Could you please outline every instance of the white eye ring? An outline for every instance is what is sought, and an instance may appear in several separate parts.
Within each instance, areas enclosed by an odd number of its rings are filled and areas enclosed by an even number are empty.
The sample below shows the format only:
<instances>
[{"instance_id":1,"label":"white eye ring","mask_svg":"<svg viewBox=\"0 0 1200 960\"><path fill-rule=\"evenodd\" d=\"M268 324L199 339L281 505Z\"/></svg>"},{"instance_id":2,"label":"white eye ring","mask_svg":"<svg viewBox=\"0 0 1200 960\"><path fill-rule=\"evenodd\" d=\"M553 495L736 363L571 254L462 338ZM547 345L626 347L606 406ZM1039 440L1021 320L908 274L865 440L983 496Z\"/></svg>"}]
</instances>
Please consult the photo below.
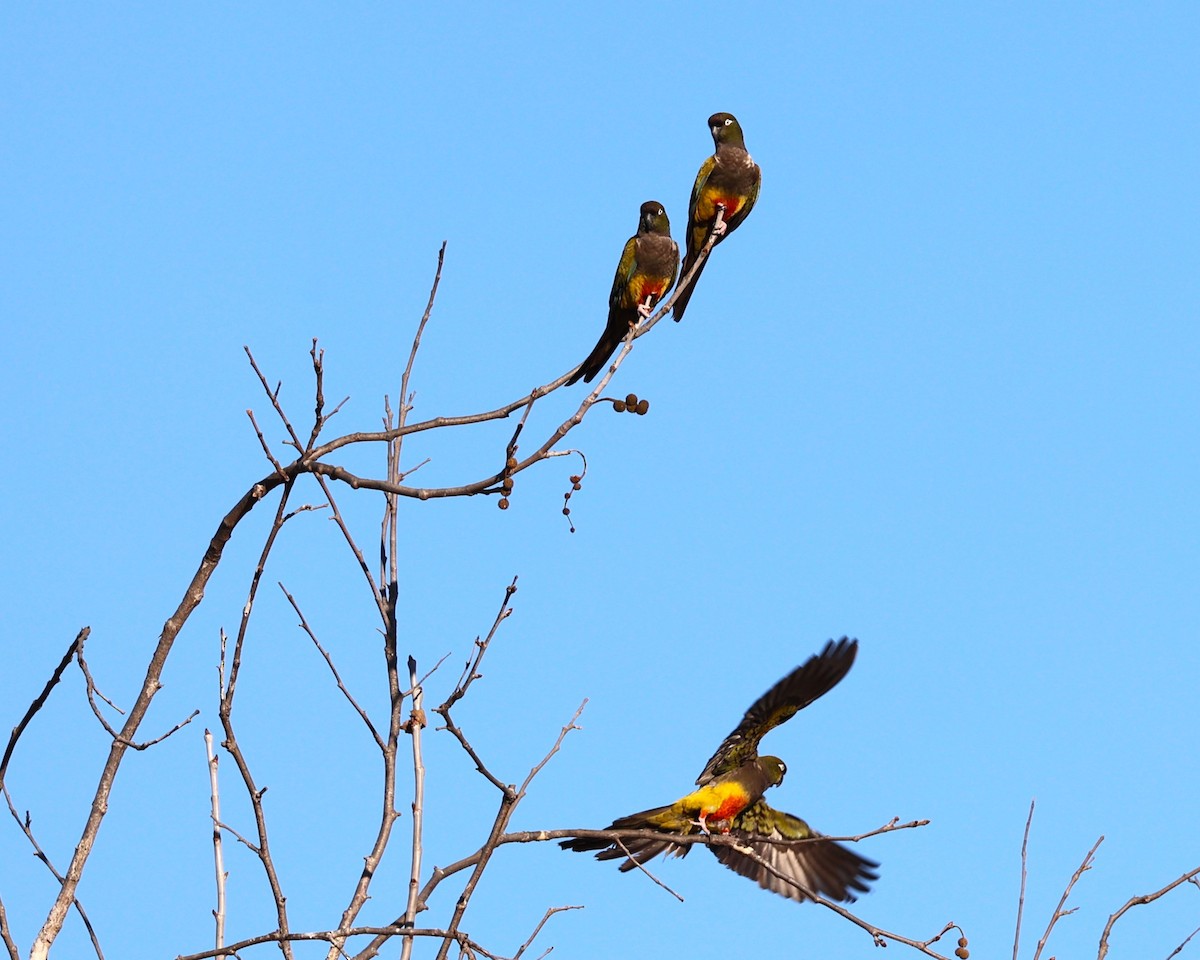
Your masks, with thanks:
<instances>
[{"instance_id":1,"label":"white eye ring","mask_svg":"<svg viewBox=\"0 0 1200 960\"><path fill-rule=\"evenodd\" d=\"M724 120L724 125L727 126L731 125L733 121L732 121L731 117Z\"/></svg>"}]
</instances>

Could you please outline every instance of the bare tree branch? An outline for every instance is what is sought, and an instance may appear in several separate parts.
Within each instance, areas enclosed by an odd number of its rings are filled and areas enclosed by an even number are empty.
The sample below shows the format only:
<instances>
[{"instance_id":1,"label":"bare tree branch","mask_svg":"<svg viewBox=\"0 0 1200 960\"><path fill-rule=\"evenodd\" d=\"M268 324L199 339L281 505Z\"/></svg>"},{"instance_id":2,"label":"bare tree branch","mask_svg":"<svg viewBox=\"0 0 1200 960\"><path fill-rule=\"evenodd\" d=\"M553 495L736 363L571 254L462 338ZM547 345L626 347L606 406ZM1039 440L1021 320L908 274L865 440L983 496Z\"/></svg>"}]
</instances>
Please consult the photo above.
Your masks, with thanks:
<instances>
[{"instance_id":1,"label":"bare tree branch","mask_svg":"<svg viewBox=\"0 0 1200 960\"><path fill-rule=\"evenodd\" d=\"M124 714L124 711L98 689L83 653L85 644L81 642L76 650L76 660L85 678L87 700L94 715L107 733L114 739L119 739L121 735L110 725L96 702L97 696L119 713ZM127 745L136 751L143 751L163 741L187 725L199 715L199 709L195 709L190 715L156 738L143 742L129 742Z\"/></svg>"},{"instance_id":2,"label":"bare tree branch","mask_svg":"<svg viewBox=\"0 0 1200 960\"><path fill-rule=\"evenodd\" d=\"M1018 953L1027 877L1027 850L1032 818L1034 812L1035 800L1031 800L1030 808L1025 827L1021 850L1021 869L1019 898L1013 949L1013 960L1018 960Z\"/></svg>"},{"instance_id":3,"label":"bare tree branch","mask_svg":"<svg viewBox=\"0 0 1200 960\"><path fill-rule=\"evenodd\" d=\"M444 728L454 736L474 763L477 770L502 793L509 788L489 770L450 715L451 708L464 696L474 681L482 676L478 671L484 657L501 623L511 615L510 600L517 590L517 576L512 581L507 588L498 612L486 637L482 640L476 637L474 655L467 663L463 673L455 688L443 703L434 709L445 721ZM425 902L423 894L420 901Z\"/></svg>"},{"instance_id":4,"label":"bare tree branch","mask_svg":"<svg viewBox=\"0 0 1200 960\"><path fill-rule=\"evenodd\" d=\"M1108 952L1108 941L1113 927L1118 919L1134 906L1153 902L1183 883L1200 876L1200 866L1179 877L1164 887L1152 893L1133 897L1108 918L1099 942L1098 960L1104 960ZM1174 952L1171 956L1178 954L1186 944L1198 931L1194 931Z\"/></svg>"},{"instance_id":5,"label":"bare tree branch","mask_svg":"<svg viewBox=\"0 0 1200 960\"><path fill-rule=\"evenodd\" d=\"M330 655L322 645L307 621L298 604L291 594L280 581L279 586L289 603L300 618L300 627L306 633L325 661L334 678L339 689L363 722L381 751L385 750L385 745L369 716L347 689Z\"/></svg>"},{"instance_id":6,"label":"bare tree branch","mask_svg":"<svg viewBox=\"0 0 1200 960\"><path fill-rule=\"evenodd\" d=\"M7 918L7 916L2 899L0 899L0 941L4 944L10 960L20 960L20 953L12 937Z\"/></svg>"},{"instance_id":7,"label":"bare tree branch","mask_svg":"<svg viewBox=\"0 0 1200 960\"><path fill-rule=\"evenodd\" d=\"M37 840L32 830L32 821L28 810L23 819L18 813L7 785L0 785L0 791L4 795L10 814L17 823L34 850L34 854L47 868L61 886L64 882L64 877L56 868ZM103 960L103 954L97 935L88 915L82 904L77 898L73 897L70 903L77 911L89 935L93 947L99 960Z\"/></svg>"},{"instance_id":8,"label":"bare tree branch","mask_svg":"<svg viewBox=\"0 0 1200 960\"><path fill-rule=\"evenodd\" d=\"M1053 929L1058 920L1075 912L1076 908L1069 910L1063 909L1076 882L1081 878L1082 874L1091 868L1095 852L1105 838L1101 835L1085 857L1070 879L1051 918L1044 934L1037 944L1033 960L1038 960Z\"/></svg>"},{"instance_id":9,"label":"bare tree branch","mask_svg":"<svg viewBox=\"0 0 1200 960\"><path fill-rule=\"evenodd\" d=\"M411 927L415 925L422 862L423 844L424 789L425 771L421 747L421 732L427 724L423 707L423 691L418 680L416 660L410 656L407 662L411 686L412 708L407 726L412 742L414 785L414 796L412 804L412 837L411 864L407 902L403 922L404 926ZM405 936L401 952L401 960L410 960L414 941L412 937Z\"/></svg>"},{"instance_id":10,"label":"bare tree branch","mask_svg":"<svg viewBox=\"0 0 1200 960\"><path fill-rule=\"evenodd\" d=\"M207 960L221 955L234 956L250 947L268 943L325 942L335 944L348 938L370 936L387 940L402 934L420 938L444 938L448 931L438 928L403 928L398 925L384 926L363 926L343 929L308 932L290 932L285 934L275 931L248 938L229 944L221 951L213 949L187 954L179 954L174 960ZM455 940L464 948L489 956L493 956L466 934L455 934Z\"/></svg>"},{"instance_id":11,"label":"bare tree branch","mask_svg":"<svg viewBox=\"0 0 1200 960\"><path fill-rule=\"evenodd\" d=\"M530 770L518 791L511 786L505 788L488 840L481 849L479 859L456 903L452 917L437 955L437 960L445 960L456 933L475 889L515 810L533 779L559 750L565 737L573 730L579 729L576 723L586 704L586 699L577 709L569 722L562 727L553 745L544 757Z\"/></svg>"},{"instance_id":12,"label":"bare tree branch","mask_svg":"<svg viewBox=\"0 0 1200 960\"><path fill-rule=\"evenodd\" d=\"M211 818L213 822L213 838L216 893L216 907L213 912L215 923L215 947L223 948L226 911L226 883L227 875L224 868L222 840L218 772L218 757L214 754L212 733L206 728L204 734L211 795ZM218 954L222 959L225 954Z\"/></svg>"},{"instance_id":13,"label":"bare tree branch","mask_svg":"<svg viewBox=\"0 0 1200 960\"><path fill-rule=\"evenodd\" d=\"M256 827L257 845L251 845L263 868L274 902L278 929L286 936L289 929L285 895L271 853L265 812L262 801L266 789L258 787L236 736L232 716L243 649L256 594L271 550L283 526L291 515L286 512L293 484L288 481L281 495L272 525L266 537L252 578L247 600L243 608L228 678L220 697L218 712L224 734L222 745L234 760L251 805ZM283 939L278 941L285 960L292 960L290 941ZM224 675L224 656L225 642L222 638L222 675Z\"/></svg>"},{"instance_id":14,"label":"bare tree branch","mask_svg":"<svg viewBox=\"0 0 1200 960\"><path fill-rule=\"evenodd\" d=\"M287 476L282 465L275 457L272 453L252 410L247 408L246 412L265 455L270 463L275 467L277 473L280 478L286 480Z\"/></svg>"},{"instance_id":15,"label":"bare tree branch","mask_svg":"<svg viewBox=\"0 0 1200 960\"><path fill-rule=\"evenodd\" d=\"M525 952L532 944L549 919L555 914L571 910L583 909L582 905L566 905L548 908L545 914L529 937L514 954L512 960L519 960Z\"/></svg>"},{"instance_id":16,"label":"bare tree branch","mask_svg":"<svg viewBox=\"0 0 1200 960\"><path fill-rule=\"evenodd\" d=\"M1200 926L1195 930L1193 930L1183 942L1179 944L1165 960L1169 960L1181 953L1184 948L1200 931Z\"/></svg>"},{"instance_id":17,"label":"bare tree branch","mask_svg":"<svg viewBox=\"0 0 1200 960\"><path fill-rule=\"evenodd\" d=\"M22 718L11 732L3 757L0 761L0 785L4 784L8 766L18 741L32 719L47 701L52 690L60 681L64 672L77 651L90 634L90 627L83 627L70 645L41 692L34 700Z\"/></svg>"}]
</instances>

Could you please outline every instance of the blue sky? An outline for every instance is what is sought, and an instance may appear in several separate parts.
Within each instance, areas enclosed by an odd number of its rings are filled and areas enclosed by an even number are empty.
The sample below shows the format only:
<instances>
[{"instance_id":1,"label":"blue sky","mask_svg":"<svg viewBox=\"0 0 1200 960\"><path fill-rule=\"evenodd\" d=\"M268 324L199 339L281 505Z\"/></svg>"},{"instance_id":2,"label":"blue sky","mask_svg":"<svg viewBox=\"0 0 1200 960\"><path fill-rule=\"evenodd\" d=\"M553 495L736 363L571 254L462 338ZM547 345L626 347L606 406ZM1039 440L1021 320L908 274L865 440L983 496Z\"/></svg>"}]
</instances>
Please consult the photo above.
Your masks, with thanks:
<instances>
[{"instance_id":1,"label":"blue sky","mask_svg":"<svg viewBox=\"0 0 1200 960\"><path fill-rule=\"evenodd\" d=\"M1195 826L1200 454L1200 185L1200 11L1193 4L742 4L613 4L594 10L549 5L167 5L8 7L0 17L0 307L8 359L0 703L10 728L82 625L91 624L90 661L105 694L130 703L161 625L176 605L219 519L268 467L244 412L251 407L280 456L283 435L241 350L248 344L297 423L309 425L312 337L326 350L326 395L350 398L331 430L376 430L385 393L393 398L443 239L449 243L442 286L414 376L417 418L493 409L581 361L602 329L613 268L644 199L663 201L680 238L692 177L711 149L706 116L735 112L765 179L757 209L712 258L683 324L664 323L639 342L612 385L651 399L642 419L595 409L567 441L589 458L570 533L559 509L578 458L555 459L520 476L508 512L491 498L403 504L403 649L426 667L450 653L427 696L441 699L516 574L516 607L458 719L502 778L518 782L586 696L582 727L536 781L514 827L591 827L681 795L750 702L832 636L858 636L859 661L841 686L765 741L791 771L771 801L832 834L865 832L896 816L932 825L864 842L882 877L855 909L870 922L919 939L957 921L978 957L1010 954L1025 813L1036 796L1022 957L1030 957L1067 879L1099 834L1107 836L1045 955L1089 956L1111 911L1200 864ZM383 706L381 647L362 580L331 522L314 512L289 523L267 571L244 666L239 732L266 796L294 929L335 926L378 818L376 760L275 583L290 589L365 705ZM218 630L235 628L273 503L239 528L201 608L180 638L144 732L159 733L198 707L203 716L159 748L127 759L81 893L109 956L170 956L210 946L213 899L202 725L214 726ZM681 905L644 879L546 845L500 853L463 927L486 946L510 956L550 905L587 905L552 920L537 942L567 956L724 955L745 942L806 958L874 956L869 937L826 911L768 895L699 852L655 871L687 898ZM7 781L57 865L67 864L107 746L73 672L27 734ZM429 734L428 864L452 862L481 843L496 799L445 734ZM404 453L426 485L467 483L497 468L511 424L413 438ZM52 881L14 827L0 829L0 887L18 943L26 950L53 895ZM1165 957L1200 921L1200 892L1188 886L1120 921L1110 956ZM270 929L269 901L255 862L231 849L231 939ZM398 840L363 919L385 921L400 912L408 853ZM539 402L522 443L528 452L578 406L582 384ZM342 487L339 502L370 556L381 503ZM225 817L247 832L252 821L224 764ZM380 476L382 450L348 453L348 468ZM58 955L86 956L86 940L71 920ZM429 922L444 920L457 893L443 888Z\"/></svg>"}]
</instances>

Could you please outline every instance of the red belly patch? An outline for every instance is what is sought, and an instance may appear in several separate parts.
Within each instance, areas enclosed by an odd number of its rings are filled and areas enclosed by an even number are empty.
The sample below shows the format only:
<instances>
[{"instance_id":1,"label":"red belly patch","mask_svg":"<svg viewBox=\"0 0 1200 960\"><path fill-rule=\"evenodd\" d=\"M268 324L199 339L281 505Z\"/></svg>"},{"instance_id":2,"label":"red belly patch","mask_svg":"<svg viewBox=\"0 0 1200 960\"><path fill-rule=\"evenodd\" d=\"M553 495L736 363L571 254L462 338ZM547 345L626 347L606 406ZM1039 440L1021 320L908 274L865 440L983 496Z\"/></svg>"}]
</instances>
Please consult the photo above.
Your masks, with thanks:
<instances>
[{"instance_id":1,"label":"red belly patch","mask_svg":"<svg viewBox=\"0 0 1200 960\"><path fill-rule=\"evenodd\" d=\"M726 798L713 812L709 814L709 817L720 820L727 820L731 819L745 809L747 802L745 797L732 796Z\"/></svg>"}]
</instances>

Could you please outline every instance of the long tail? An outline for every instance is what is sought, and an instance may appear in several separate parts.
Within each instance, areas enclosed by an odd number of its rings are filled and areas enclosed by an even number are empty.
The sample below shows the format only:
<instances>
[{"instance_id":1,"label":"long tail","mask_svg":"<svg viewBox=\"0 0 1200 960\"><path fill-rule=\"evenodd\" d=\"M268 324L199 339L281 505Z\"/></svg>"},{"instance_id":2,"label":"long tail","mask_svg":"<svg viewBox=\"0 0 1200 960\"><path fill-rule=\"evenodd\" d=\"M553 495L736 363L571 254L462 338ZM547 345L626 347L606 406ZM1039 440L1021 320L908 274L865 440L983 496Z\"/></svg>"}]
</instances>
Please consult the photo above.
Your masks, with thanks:
<instances>
[{"instance_id":1,"label":"long tail","mask_svg":"<svg viewBox=\"0 0 1200 960\"><path fill-rule=\"evenodd\" d=\"M677 322L681 320L705 266L707 262L707 258L700 266L693 277L691 283L686 287L682 287L677 293L677 298L673 306L673 319ZM690 251L685 258L680 271L680 277L685 277L697 258Z\"/></svg>"},{"instance_id":2,"label":"long tail","mask_svg":"<svg viewBox=\"0 0 1200 960\"><path fill-rule=\"evenodd\" d=\"M602 838L576 838L559 842L561 848L579 852L597 851L596 858L600 860L625 859L619 868L623 872L627 872L661 854L681 857L686 855L691 846L671 842L671 833L690 833L695 828L684 818L673 831L667 833L663 826L668 822L674 824L678 818L672 806L663 806L621 818L613 822L607 829L612 830L665 830L662 839L629 838L618 842Z\"/></svg>"},{"instance_id":3,"label":"long tail","mask_svg":"<svg viewBox=\"0 0 1200 960\"><path fill-rule=\"evenodd\" d=\"M568 381L566 385L572 385L582 378L585 383L590 383L603 368L617 349L628 330L628 326L621 327L610 324L605 329L592 351Z\"/></svg>"}]
</instances>

